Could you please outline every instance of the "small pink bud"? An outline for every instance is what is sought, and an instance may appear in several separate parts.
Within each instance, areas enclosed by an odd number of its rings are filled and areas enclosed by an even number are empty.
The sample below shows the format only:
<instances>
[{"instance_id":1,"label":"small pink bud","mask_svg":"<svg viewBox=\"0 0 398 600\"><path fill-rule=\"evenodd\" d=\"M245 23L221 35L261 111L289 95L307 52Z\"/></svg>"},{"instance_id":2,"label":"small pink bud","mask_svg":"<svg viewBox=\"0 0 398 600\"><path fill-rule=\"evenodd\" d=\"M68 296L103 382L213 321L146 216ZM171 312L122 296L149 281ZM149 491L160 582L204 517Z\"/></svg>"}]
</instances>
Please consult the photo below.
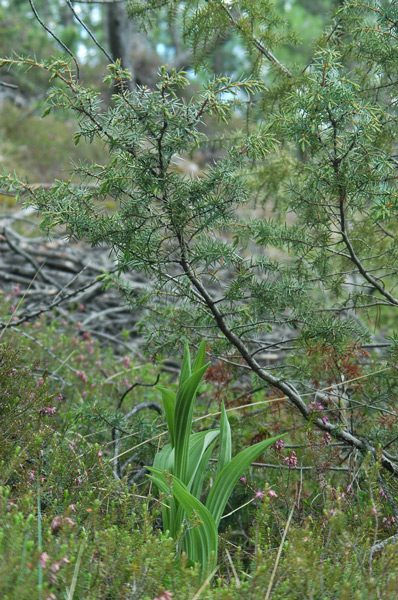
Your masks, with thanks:
<instances>
[{"instance_id":1,"label":"small pink bud","mask_svg":"<svg viewBox=\"0 0 398 600\"><path fill-rule=\"evenodd\" d=\"M293 451L292 450L291 456L286 457L283 459L283 463L288 465L289 469L296 468L298 463L298 460L295 452Z\"/></svg>"},{"instance_id":2,"label":"small pink bud","mask_svg":"<svg viewBox=\"0 0 398 600\"><path fill-rule=\"evenodd\" d=\"M50 558L49 554L45 552L42 552L39 557L39 559L40 565L42 569L45 569Z\"/></svg>"}]
</instances>

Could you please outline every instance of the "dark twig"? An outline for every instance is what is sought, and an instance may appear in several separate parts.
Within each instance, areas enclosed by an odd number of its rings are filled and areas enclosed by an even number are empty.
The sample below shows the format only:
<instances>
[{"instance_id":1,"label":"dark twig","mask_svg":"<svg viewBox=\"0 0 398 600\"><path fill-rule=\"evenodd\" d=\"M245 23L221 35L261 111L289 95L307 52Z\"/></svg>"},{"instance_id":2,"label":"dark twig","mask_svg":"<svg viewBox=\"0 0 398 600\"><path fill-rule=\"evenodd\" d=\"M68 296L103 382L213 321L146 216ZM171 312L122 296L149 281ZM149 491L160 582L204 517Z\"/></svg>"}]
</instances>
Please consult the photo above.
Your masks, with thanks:
<instances>
[{"instance_id":1,"label":"dark twig","mask_svg":"<svg viewBox=\"0 0 398 600\"><path fill-rule=\"evenodd\" d=\"M88 34L95 44L104 54L109 61L113 64L115 62L105 49L96 38L89 28L87 26L80 18L74 9L72 4L70 0L66 0L67 3L69 7L75 18Z\"/></svg>"},{"instance_id":2,"label":"dark twig","mask_svg":"<svg viewBox=\"0 0 398 600\"><path fill-rule=\"evenodd\" d=\"M75 64L76 70L76 77L78 81L80 77L80 73L79 66L77 60L75 56L72 52L62 41L42 20L39 15L35 6L33 0L29 0L29 2L35 17L40 24L46 32L50 34L61 46L72 58Z\"/></svg>"},{"instance_id":3,"label":"dark twig","mask_svg":"<svg viewBox=\"0 0 398 600\"><path fill-rule=\"evenodd\" d=\"M156 386L159 380L160 376L160 374L158 374L155 382L150 384L143 383L139 382L136 382L129 387L123 394L120 399L117 408L118 411L120 409L125 398L129 392L133 390L136 386L148 387L152 387Z\"/></svg>"},{"instance_id":4,"label":"dark twig","mask_svg":"<svg viewBox=\"0 0 398 600\"><path fill-rule=\"evenodd\" d=\"M113 426L112 431L112 441L115 443L114 448L114 456L113 473L115 478L119 479L127 463L121 467L119 467L118 457L120 448L119 429ZM149 401L147 402L143 402L137 405L123 417L125 420L129 419L140 411L146 409L154 410L160 414L162 414L162 409L157 403ZM128 393L133 390L136 386L147 387L152 387L156 386L160 378L160 374L158 374L155 382L148 384L140 382L136 382L129 387L123 394L120 399L116 410L120 410L123 402Z\"/></svg>"}]
</instances>

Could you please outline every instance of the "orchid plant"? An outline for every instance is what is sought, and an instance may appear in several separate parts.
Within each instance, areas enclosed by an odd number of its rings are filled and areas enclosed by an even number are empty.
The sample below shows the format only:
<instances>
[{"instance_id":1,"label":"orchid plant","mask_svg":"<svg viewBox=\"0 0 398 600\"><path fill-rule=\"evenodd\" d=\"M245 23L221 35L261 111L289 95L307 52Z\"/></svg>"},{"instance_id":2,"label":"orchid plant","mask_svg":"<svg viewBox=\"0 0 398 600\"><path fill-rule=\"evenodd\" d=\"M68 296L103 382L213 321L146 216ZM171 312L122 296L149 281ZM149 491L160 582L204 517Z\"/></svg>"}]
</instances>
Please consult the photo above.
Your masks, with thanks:
<instances>
[{"instance_id":1,"label":"orchid plant","mask_svg":"<svg viewBox=\"0 0 398 600\"><path fill-rule=\"evenodd\" d=\"M222 405L220 427L216 429L191 433L194 400L201 381L209 365L205 363L206 346L204 340L192 365L188 345L186 343L177 393L160 386L170 440L157 454L152 467L147 468L152 473L149 477L159 491L167 497L163 498L162 509L163 526L176 540L183 531L181 550L185 551L189 560L202 565L202 575L206 576L213 571L217 563L218 527L228 500L235 485L244 472L257 457L282 436L278 436L260 442L245 449L232 458L232 443L231 430L224 404ZM218 461L216 474L205 503L201 502L201 496L210 458L218 439L219 443Z\"/></svg>"}]
</instances>

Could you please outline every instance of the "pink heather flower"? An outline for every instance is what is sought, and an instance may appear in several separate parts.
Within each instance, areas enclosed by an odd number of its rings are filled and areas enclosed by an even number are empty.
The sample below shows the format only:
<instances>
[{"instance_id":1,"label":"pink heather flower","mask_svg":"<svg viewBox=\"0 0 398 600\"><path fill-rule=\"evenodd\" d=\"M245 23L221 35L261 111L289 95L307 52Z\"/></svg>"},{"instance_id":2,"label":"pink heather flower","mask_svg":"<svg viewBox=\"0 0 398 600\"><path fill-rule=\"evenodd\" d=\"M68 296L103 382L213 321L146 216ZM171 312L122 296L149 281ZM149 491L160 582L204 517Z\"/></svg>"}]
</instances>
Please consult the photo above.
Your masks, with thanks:
<instances>
[{"instance_id":1,"label":"pink heather flower","mask_svg":"<svg viewBox=\"0 0 398 600\"><path fill-rule=\"evenodd\" d=\"M42 387L44 384L44 379L41 377L37 380L35 388L36 387Z\"/></svg>"},{"instance_id":2,"label":"pink heather flower","mask_svg":"<svg viewBox=\"0 0 398 600\"><path fill-rule=\"evenodd\" d=\"M381 489L380 487L379 492L379 496L385 499L387 499L387 497L382 487Z\"/></svg>"},{"instance_id":3,"label":"pink heather flower","mask_svg":"<svg viewBox=\"0 0 398 600\"><path fill-rule=\"evenodd\" d=\"M77 327L78 331L80 331L81 332L83 327L81 322L79 320L77 323Z\"/></svg>"},{"instance_id":4,"label":"pink heather flower","mask_svg":"<svg viewBox=\"0 0 398 600\"><path fill-rule=\"evenodd\" d=\"M371 512L375 515L379 514L377 512L377 510L375 506L374 505L371 510Z\"/></svg>"},{"instance_id":5,"label":"pink heather flower","mask_svg":"<svg viewBox=\"0 0 398 600\"><path fill-rule=\"evenodd\" d=\"M84 341L90 340L90 332L84 332L82 336Z\"/></svg>"},{"instance_id":6,"label":"pink heather flower","mask_svg":"<svg viewBox=\"0 0 398 600\"><path fill-rule=\"evenodd\" d=\"M278 498L278 494L273 490L272 489L268 489L267 494L272 498Z\"/></svg>"},{"instance_id":7,"label":"pink heather flower","mask_svg":"<svg viewBox=\"0 0 398 600\"><path fill-rule=\"evenodd\" d=\"M165 591L159 596L158 596L152 600L173 600L173 596L172 592L166 591Z\"/></svg>"},{"instance_id":8,"label":"pink heather flower","mask_svg":"<svg viewBox=\"0 0 398 600\"><path fill-rule=\"evenodd\" d=\"M102 452L103 451L99 450L97 452L97 457L100 458L102 457Z\"/></svg>"},{"instance_id":9,"label":"pink heather flower","mask_svg":"<svg viewBox=\"0 0 398 600\"><path fill-rule=\"evenodd\" d=\"M40 555L39 559L40 565L42 569L45 569L49 560L50 557L48 553L44 552L43 551Z\"/></svg>"},{"instance_id":10,"label":"pink heather flower","mask_svg":"<svg viewBox=\"0 0 398 600\"><path fill-rule=\"evenodd\" d=\"M325 416L324 417L323 415L322 420L325 425L328 421L328 418Z\"/></svg>"},{"instance_id":11,"label":"pink heather flower","mask_svg":"<svg viewBox=\"0 0 398 600\"><path fill-rule=\"evenodd\" d=\"M52 520L52 521L50 526L53 533L57 532L62 529L66 526L73 528L76 524L74 520L69 517L59 516L55 516Z\"/></svg>"},{"instance_id":12,"label":"pink heather flower","mask_svg":"<svg viewBox=\"0 0 398 600\"><path fill-rule=\"evenodd\" d=\"M12 304L10 308L10 313L13 314L15 313L16 308L14 304Z\"/></svg>"},{"instance_id":13,"label":"pink heather flower","mask_svg":"<svg viewBox=\"0 0 398 600\"><path fill-rule=\"evenodd\" d=\"M80 362L84 361L85 360L85 356L83 354L79 354L76 358L77 361Z\"/></svg>"},{"instance_id":14,"label":"pink heather flower","mask_svg":"<svg viewBox=\"0 0 398 600\"><path fill-rule=\"evenodd\" d=\"M72 503L72 504L69 505L69 507L72 512L76 512L76 505Z\"/></svg>"},{"instance_id":15,"label":"pink heather flower","mask_svg":"<svg viewBox=\"0 0 398 600\"><path fill-rule=\"evenodd\" d=\"M262 491L258 490L255 494L254 498L264 498L264 493Z\"/></svg>"},{"instance_id":16,"label":"pink heather flower","mask_svg":"<svg viewBox=\"0 0 398 600\"><path fill-rule=\"evenodd\" d=\"M88 378L86 373L83 371L78 371L77 374L78 378L82 380L84 384L85 383L86 383Z\"/></svg>"},{"instance_id":17,"label":"pink heather flower","mask_svg":"<svg viewBox=\"0 0 398 600\"><path fill-rule=\"evenodd\" d=\"M102 361L98 360L96 362L95 360L95 365L100 367L102 365Z\"/></svg>"},{"instance_id":18,"label":"pink heather flower","mask_svg":"<svg viewBox=\"0 0 398 600\"><path fill-rule=\"evenodd\" d=\"M28 478L30 483L32 483L35 481L36 475L35 477L35 472L34 470L30 470L28 474Z\"/></svg>"},{"instance_id":19,"label":"pink heather flower","mask_svg":"<svg viewBox=\"0 0 398 600\"><path fill-rule=\"evenodd\" d=\"M85 398L87 397L87 391L83 391L82 395L84 399Z\"/></svg>"},{"instance_id":20,"label":"pink heather flower","mask_svg":"<svg viewBox=\"0 0 398 600\"><path fill-rule=\"evenodd\" d=\"M56 413L56 409L57 410L55 406L49 406L41 409L40 409L39 413L44 416L52 416Z\"/></svg>"},{"instance_id":21,"label":"pink heather flower","mask_svg":"<svg viewBox=\"0 0 398 600\"><path fill-rule=\"evenodd\" d=\"M247 482L246 478L243 476L241 477L240 477L239 481L244 484L248 483Z\"/></svg>"},{"instance_id":22,"label":"pink heather flower","mask_svg":"<svg viewBox=\"0 0 398 600\"><path fill-rule=\"evenodd\" d=\"M389 519L386 517L383 518L383 524L386 529L388 529L392 527L395 522L395 520L394 516L391 516Z\"/></svg>"},{"instance_id":23,"label":"pink heather flower","mask_svg":"<svg viewBox=\"0 0 398 600\"><path fill-rule=\"evenodd\" d=\"M12 292L12 296L14 296L14 297L19 295L20 291L20 286L21 285L17 284L13 287Z\"/></svg>"},{"instance_id":24,"label":"pink heather flower","mask_svg":"<svg viewBox=\"0 0 398 600\"><path fill-rule=\"evenodd\" d=\"M284 443L282 439L280 439L276 441L274 445L275 446L275 450L278 452L282 451L284 447Z\"/></svg>"},{"instance_id":25,"label":"pink heather flower","mask_svg":"<svg viewBox=\"0 0 398 600\"><path fill-rule=\"evenodd\" d=\"M131 364L131 361L129 356L125 356L123 360L123 363L125 368L129 368Z\"/></svg>"},{"instance_id":26,"label":"pink heather flower","mask_svg":"<svg viewBox=\"0 0 398 600\"><path fill-rule=\"evenodd\" d=\"M80 312L84 312L85 308L84 304L82 303L80 304L79 305L78 309Z\"/></svg>"},{"instance_id":27,"label":"pink heather flower","mask_svg":"<svg viewBox=\"0 0 398 600\"><path fill-rule=\"evenodd\" d=\"M295 452L293 451L292 450L291 456L286 457L283 459L283 463L287 464L289 468L289 469L296 468L298 463L298 460Z\"/></svg>"},{"instance_id":28,"label":"pink heather flower","mask_svg":"<svg viewBox=\"0 0 398 600\"><path fill-rule=\"evenodd\" d=\"M331 443L332 439L329 433L330 432L325 432L323 438L323 444L325 445L329 445Z\"/></svg>"}]
</instances>

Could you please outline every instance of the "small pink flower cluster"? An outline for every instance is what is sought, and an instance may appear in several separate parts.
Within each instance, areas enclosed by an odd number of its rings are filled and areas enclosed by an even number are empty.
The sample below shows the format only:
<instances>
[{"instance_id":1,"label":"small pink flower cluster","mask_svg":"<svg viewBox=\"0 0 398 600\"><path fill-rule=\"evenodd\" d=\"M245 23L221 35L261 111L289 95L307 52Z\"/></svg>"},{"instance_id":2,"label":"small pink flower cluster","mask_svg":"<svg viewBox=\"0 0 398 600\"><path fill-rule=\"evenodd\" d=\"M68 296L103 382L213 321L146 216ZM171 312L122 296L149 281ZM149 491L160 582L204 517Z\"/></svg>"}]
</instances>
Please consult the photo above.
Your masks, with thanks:
<instances>
[{"instance_id":1,"label":"small pink flower cluster","mask_svg":"<svg viewBox=\"0 0 398 600\"><path fill-rule=\"evenodd\" d=\"M164 591L160 596L158 596L152 600L173 600L173 596L172 592L168 591Z\"/></svg>"},{"instance_id":2,"label":"small pink flower cluster","mask_svg":"<svg viewBox=\"0 0 398 600\"><path fill-rule=\"evenodd\" d=\"M292 451L291 455L286 457L283 459L283 463L288 465L289 469L294 469L297 467L298 461L295 451Z\"/></svg>"},{"instance_id":3,"label":"small pink flower cluster","mask_svg":"<svg viewBox=\"0 0 398 600\"><path fill-rule=\"evenodd\" d=\"M325 432L323 438L323 445L329 445L331 443L332 439L329 433L327 432Z\"/></svg>"},{"instance_id":4,"label":"small pink flower cluster","mask_svg":"<svg viewBox=\"0 0 398 600\"><path fill-rule=\"evenodd\" d=\"M52 416L56 413L57 409L55 406L50 406L40 409L39 413L43 416Z\"/></svg>"},{"instance_id":5,"label":"small pink flower cluster","mask_svg":"<svg viewBox=\"0 0 398 600\"><path fill-rule=\"evenodd\" d=\"M382 498L387 499L387 496L384 491L383 488L380 488L379 491L379 496Z\"/></svg>"},{"instance_id":6,"label":"small pink flower cluster","mask_svg":"<svg viewBox=\"0 0 398 600\"><path fill-rule=\"evenodd\" d=\"M393 516L389 517L391 518L384 517L383 520L383 524L386 529L390 529L395 523L395 517Z\"/></svg>"},{"instance_id":7,"label":"small pink flower cluster","mask_svg":"<svg viewBox=\"0 0 398 600\"><path fill-rule=\"evenodd\" d=\"M86 383L88 378L86 373L83 371L78 371L77 373L77 377L83 381L83 383Z\"/></svg>"},{"instance_id":8,"label":"small pink flower cluster","mask_svg":"<svg viewBox=\"0 0 398 600\"><path fill-rule=\"evenodd\" d=\"M68 557L63 557L61 560L57 561L50 565L49 569L50 573L49 577L51 582L54 584L56 583L56 576L60 569L63 564L70 564ZM49 562L50 558L49 554L46 552L41 552L39 559L40 565L42 569L47 569L47 563ZM51 598L51 594L50 596L47 598Z\"/></svg>"},{"instance_id":9,"label":"small pink flower cluster","mask_svg":"<svg viewBox=\"0 0 398 600\"><path fill-rule=\"evenodd\" d=\"M274 445L276 452L280 452L282 451L284 447L284 443L282 439L280 439L276 441Z\"/></svg>"},{"instance_id":10,"label":"small pink flower cluster","mask_svg":"<svg viewBox=\"0 0 398 600\"><path fill-rule=\"evenodd\" d=\"M254 495L254 499L261 499L265 497L265 493L260 490L257 490ZM278 498L278 494L273 490L272 489L268 489L267 491L267 495L271 498ZM242 484L246 485L249 488L254 492L254 489L249 485L247 483L246 477L242 476L239 480Z\"/></svg>"},{"instance_id":11,"label":"small pink flower cluster","mask_svg":"<svg viewBox=\"0 0 398 600\"><path fill-rule=\"evenodd\" d=\"M324 409L323 405L321 403L317 402L318 403L312 402L308 405L308 408L312 411L316 410L321 411L325 410Z\"/></svg>"},{"instance_id":12,"label":"small pink flower cluster","mask_svg":"<svg viewBox=\"0 0 398 600\"><path fill-rule=\"evenodd\" d=\"M66 525L69 528L73 528L76 524L74 520L69 517L66 517L58 515L53 518L51 524L51 529L52 533L55 533L65 528Z\"/></svg>"}]
</instances>

